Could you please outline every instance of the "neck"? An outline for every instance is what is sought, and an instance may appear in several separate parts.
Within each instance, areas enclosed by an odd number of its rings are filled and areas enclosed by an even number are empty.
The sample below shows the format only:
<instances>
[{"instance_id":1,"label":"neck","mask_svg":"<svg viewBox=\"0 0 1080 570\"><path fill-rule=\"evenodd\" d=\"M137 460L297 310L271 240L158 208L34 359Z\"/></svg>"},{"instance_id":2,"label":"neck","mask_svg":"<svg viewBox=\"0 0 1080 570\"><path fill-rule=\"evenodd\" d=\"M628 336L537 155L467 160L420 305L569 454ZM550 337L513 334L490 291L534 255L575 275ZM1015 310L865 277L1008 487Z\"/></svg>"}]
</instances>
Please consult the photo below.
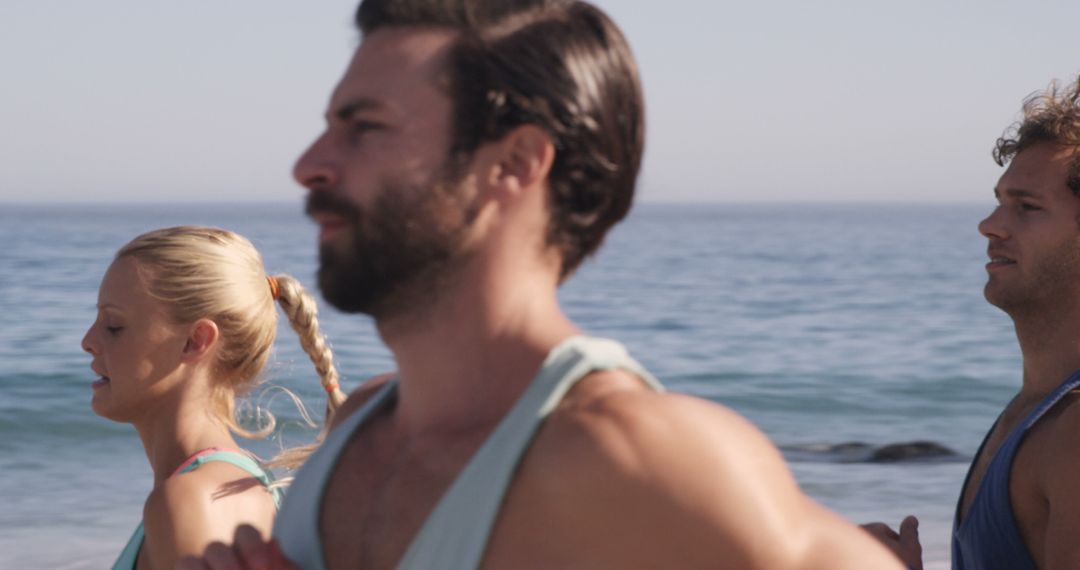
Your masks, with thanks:
<instances>
[{"instance_id":1,"label":"neck","mask_svg":"<svg viewBox=\"0 0 1080 570\"><path fill-rule=\"evenodd\" d=\"M1020 393L1036 397L1040 397L1054 390L1068 377L1080 368L1080 318L1075 317L1072 311L1068 311L1059 306L1056 310L1042 311L1037 315L1033 314L1014 316L1014 323L1023 358L1023 386Z\"/></svg>"},{"instance_id":2,"label":"neck","mask_svg":"<svg viewBox=\"0 0 1080 570\"><path fill-rule=\"evenodd\" d=\"M491 271L478 258L470 263L436 306L428 307L424 315L412 315L378 323L379 332L394 354L399 370L399 395L394 424L406 435L433 433L445 434L490 427L506 414L525 389L552 348L580 331L563 315L556 298L557 278L549 271L531 271L519 265L500 272Z\"/></svg>"},{"instance_id":3,"label":"neck","mask_svg":"<svg viewBox=\"0 0 1080 570\"><path fill-rule=\"evenodd\" d=\"M148 409L143 418L133 423L139 435L154 475L155 487L172 475L184 461L199 451L212 447L231 448L238 447L229 430L222 422L216 420L208 413L209 403L207 398L184 394L179 396L179 401L163 402Z\"/></svg>"}]
</instances>

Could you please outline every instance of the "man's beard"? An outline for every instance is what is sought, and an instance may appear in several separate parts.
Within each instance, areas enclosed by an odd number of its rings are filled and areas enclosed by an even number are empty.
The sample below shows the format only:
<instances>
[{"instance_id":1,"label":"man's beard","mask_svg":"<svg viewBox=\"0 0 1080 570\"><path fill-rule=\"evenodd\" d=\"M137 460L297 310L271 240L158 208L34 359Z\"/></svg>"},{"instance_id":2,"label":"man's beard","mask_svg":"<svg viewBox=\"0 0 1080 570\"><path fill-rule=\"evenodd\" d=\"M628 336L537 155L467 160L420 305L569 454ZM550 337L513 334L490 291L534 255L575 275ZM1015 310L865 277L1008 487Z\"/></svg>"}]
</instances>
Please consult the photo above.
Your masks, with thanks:
<instances>
[{"instance_id":1,"label":"man's beard","mask_svg":"<svg viewBox=\"0 0 1080 570\"><path fill-rule=\"evenodd\" d=\"M1059 245L1049 254L1035 261L1030 274L1022 277L1022 282L1002 283L994 284L991 279L984 288L984 295L989 302L1015 318L1023 316L1044 314L1046 311L1059 312L1067 305L1073 304L1077 285L1080 281L1080 237L1076 237Z\"/></svg>"},{"instance_id":2,"label":"man's beard","mask_svg":"<svg viewBox=\"0 0 1080 570\"><path fill-rule=\"evenodd\" d=\"M320 245L319 288L329 303L343 312L368 314L380 320L423 309L435 301L455 269L464 263L466 256L464 244L465 234L476 213L473 208L467 207L457 182L445 181L425 188L396 184L384 184L371 207L363 209L331 190L316 190L308 194L307 213L328 212L344 218L348 225L349 239L346 245L325 243Z\"/></svg>"}]
</instances>

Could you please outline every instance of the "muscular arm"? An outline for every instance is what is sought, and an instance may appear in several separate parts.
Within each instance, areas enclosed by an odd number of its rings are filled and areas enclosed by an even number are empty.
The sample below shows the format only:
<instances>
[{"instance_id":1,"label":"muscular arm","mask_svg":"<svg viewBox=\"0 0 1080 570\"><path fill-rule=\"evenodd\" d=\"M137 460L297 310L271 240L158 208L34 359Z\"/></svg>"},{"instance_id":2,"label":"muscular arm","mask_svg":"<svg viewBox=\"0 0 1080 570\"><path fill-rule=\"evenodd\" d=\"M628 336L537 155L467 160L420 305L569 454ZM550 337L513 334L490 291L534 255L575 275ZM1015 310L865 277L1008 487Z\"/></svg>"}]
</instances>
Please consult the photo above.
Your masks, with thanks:
<instances>
[{"instance_id":1,"label":"muscular arm","mask_svg":"<svg viewBox=\"0 0 1080 570\"><path fill-rule=\"evenodd\" d=\"M570 551L584 553L599 565L630 567L700 567L780 570L902 568L896 558L867 534L803 496L775 447L754 427L731 411L696 398L635 391L606 397L597 403L553 417L538 438L535 450L522 466L522 485L534 488L510 495L504 515L513 526L515 514L542 509L563 528L573 528L556 539ZM528 505L530 498L521 495L538 491L546 505ZM513 535L504 544L514 544Z\"/></svg>"}]
</instances>

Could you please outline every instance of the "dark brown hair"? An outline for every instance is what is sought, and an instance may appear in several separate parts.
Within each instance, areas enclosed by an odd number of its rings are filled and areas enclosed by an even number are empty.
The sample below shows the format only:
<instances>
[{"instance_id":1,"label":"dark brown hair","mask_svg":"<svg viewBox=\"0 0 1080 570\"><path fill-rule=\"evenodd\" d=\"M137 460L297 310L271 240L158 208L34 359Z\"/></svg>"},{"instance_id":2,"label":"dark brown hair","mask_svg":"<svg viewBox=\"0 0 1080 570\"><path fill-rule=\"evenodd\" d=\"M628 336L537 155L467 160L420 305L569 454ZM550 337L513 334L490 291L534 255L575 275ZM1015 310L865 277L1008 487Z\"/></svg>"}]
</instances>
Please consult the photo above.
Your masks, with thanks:
<instances>
[{"instance_id":1,"label":"dark brown hair","mask_svg":"<svg viewBox=\"0 0 1080 570\"><path fill-rule=\"evenodd\" d=\"M544 129L554 142L556 154L549 178L551 215L546 241L562 253L561 278L565 278L601 244L607 231L625 216L631 206L644 143L644 105L637 68L627 42L613 22L600 10L585 2L573 0L363 0L358 9L355 22L364 35L382 28L407 26L448 28L460 32L447 68L447 85L455 112L450 155L452 168L461 168L481 144L499 139L516 127L528 123Z\"/></svg>"},{"instance_id":2,"label":"dark brown hair","mask_svg":"<svg viewBox=\"0 0 1080 570\"><path fill-rule=\"evenodd\" d=\"M1045 91L1032 94L1023 102L1023 120L1010 126L1003 136L997 140L993 152L994 160L1002 167L1023 150L1039 143L1049 143L1080 152L1080 78L1076 81L1062 91L1055 80ZM1080 153L1076 152L1069 167L1065 184L1080 198Z\"/></svg>"}]
</instances>

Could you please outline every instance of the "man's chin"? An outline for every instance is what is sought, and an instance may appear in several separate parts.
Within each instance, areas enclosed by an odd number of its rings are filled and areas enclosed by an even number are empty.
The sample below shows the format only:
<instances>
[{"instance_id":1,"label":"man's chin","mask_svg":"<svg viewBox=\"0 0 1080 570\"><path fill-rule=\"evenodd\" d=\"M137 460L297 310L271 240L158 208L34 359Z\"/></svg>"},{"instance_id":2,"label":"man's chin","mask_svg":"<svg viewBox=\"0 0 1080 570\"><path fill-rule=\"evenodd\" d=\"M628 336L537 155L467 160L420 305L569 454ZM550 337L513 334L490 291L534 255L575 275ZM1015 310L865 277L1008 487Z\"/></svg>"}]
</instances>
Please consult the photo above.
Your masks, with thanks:
<instances>
[{"instance_id":1,"label":"man's chin","mask_svg":"<svg viewBox=\"0 0 1080 570\"><path fill-rule=\"evenodd\" d=\"M1002 304L1005 300L1002 295L1002 292L997 289L992 283L987 283L984 288L984 299L990 304L1003 309Z\"/></svg>"},{"instance_id":2,"label":"man's chin","mask_svg":"<svg viewBox=\"0 0 1080 570\"><path fill-rule=\"evenodd\" d=\"M357 288L351 284L349 279L345 278L323 263L320 267L318 274L318 282L320 291L328 303L340 311L347 313L367 313L367 303L356 294Z\"/></svg>"},{"instance_id":3,"label":"man's chin","mask_svg":"<svg viewBox=\"0 0 1080 570\"><path fill-rule=\"evenodd\" d=\"M1015 317L1037 309L1039 302L1035 297L1022 291L1012 290L990 282L984 287L984 297L987 302L1003 311L1011 316Z\"/></svg>"},{"instance_id":4,"label":"man's chin","mask_svg":"<svg viewBox=\"0 0 1080 570\"><path fill-rule=\"evenodd\" d=\"M355 283L356 276L351 274L355 270L346 260L350 257L342 253L339 248L325 243L320 245L319 252L319 267L317 275L319 289L328 303L340 311L348 313L356 313L363 312L357 301L355 292L358 288Z\"/></svg>"}]
</instances>

